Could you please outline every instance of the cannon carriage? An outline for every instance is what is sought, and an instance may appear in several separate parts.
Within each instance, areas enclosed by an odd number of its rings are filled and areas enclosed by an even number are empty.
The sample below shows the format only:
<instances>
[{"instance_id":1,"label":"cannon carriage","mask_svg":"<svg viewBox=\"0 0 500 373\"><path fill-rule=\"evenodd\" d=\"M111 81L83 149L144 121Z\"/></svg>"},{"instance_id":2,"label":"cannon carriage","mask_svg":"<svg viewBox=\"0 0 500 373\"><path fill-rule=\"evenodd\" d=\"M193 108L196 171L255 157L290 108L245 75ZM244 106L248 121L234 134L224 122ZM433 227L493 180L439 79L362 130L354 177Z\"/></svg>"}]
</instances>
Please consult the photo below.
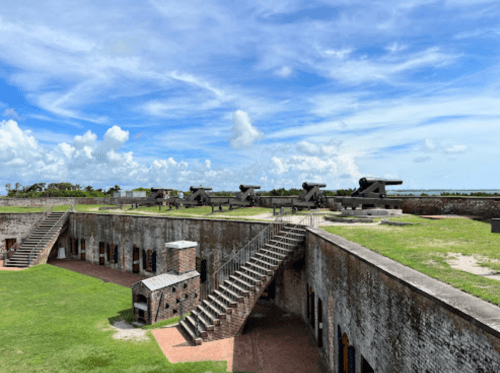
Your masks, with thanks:
<instances>
[{"instance_id":1,"label":"cannon carriage","mask_svg":"<svg viewBox=\"0 0 500 373\"><path fill-rule=\"evenodd\" d=\"M402 200L390 198L387 198L385 186L390 185L400 185L404 182L400 180L392 180L373 178L364 177L359 180L360 187L353 192L350 197L335 197L333 201L341 203L343 208L351 208L354 210L359 207L363 209L378 207L383 207L387 209L399 209L402 204Z\"/></svg>"},{"instance_id":2,"label":"cannon carriage","mask_svg":"<svg viewBox=\"0 0 500 373\"><path fill-rule=\"evenodd\" d=\"M305 182L301 185L303 189L301 193L297 198L292 201L292 212L294 213L299 210L317 208L323 208L327 206L327 198L323 191L320 188L326 187L326 184Z\"/></svg>"},{"instance_id":3,"label":"cannon carriage","mask_svg":"<svg viewBox=\"0 0 500 373\"><path fill-rule=\"evenodd\" d=\"M218 210L223 212L223 205L229 205L229 210L232 210L235 206L242 207L255 207L261 205L261 197L254 191L261 188L260 186L250 185L240 185L239 188L241 191L230 197L210 197L209 202L212 206L212 212L215 212L215 206L218 205Z\"/></svg>"}]
</instances>

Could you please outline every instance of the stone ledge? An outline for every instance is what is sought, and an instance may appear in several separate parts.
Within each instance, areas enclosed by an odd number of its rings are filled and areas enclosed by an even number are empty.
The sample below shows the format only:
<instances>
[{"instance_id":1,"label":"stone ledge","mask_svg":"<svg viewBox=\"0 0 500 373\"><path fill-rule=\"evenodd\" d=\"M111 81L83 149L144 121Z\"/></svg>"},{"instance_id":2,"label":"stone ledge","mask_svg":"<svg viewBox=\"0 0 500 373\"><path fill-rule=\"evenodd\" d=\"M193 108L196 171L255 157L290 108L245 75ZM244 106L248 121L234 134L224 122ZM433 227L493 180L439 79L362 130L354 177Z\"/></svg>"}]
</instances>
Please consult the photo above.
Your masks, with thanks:
<instances>
[{"instance_id":1,"label":"stone ledge","mask_svg":"<svg viewBox=\"0 0 500 373\"><path fill-rule=\"evenodd\" d=\"M443 307L475 325L497 338L500 338L500 307L469 294L393 260L383 256L357 244L318 228L307 228L308 232L317 236L345 251L379 270L420 294L436 302Z\"/></svg>"}]
</instances>

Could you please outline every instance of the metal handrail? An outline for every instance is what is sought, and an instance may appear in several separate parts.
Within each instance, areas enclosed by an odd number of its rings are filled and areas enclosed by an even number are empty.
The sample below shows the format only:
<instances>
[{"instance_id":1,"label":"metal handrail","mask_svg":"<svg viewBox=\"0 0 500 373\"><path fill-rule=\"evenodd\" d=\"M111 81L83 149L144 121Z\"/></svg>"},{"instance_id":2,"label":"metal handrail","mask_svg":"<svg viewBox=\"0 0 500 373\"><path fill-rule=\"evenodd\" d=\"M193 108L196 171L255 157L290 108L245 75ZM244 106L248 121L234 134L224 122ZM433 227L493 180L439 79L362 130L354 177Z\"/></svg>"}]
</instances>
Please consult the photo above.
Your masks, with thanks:
<instances>
[{"instance_id":1,"label":"metal handrail","mask_svg":"<svg viewBox=\"0 0 500 373\"><path fill-rule=\"evenodd\" d=\"M205 281L200 288L200 299L207 299L209 294L210 294L219 287L219 283L223 283L225 279L232 275L258 251L273 237L277 234L286 223L291 222L292 216L291 208L286 210L282 209L278 217L259 233L241 249L230 258L218 269L210 276L210 280ZM223 277L222 279L218 277Z\"/></svg>"},{"instance_id":2,"label":"metal handrail","mask_svg":"<svg viewBox=\"0 0 500 373\"><path fill-rule=\"evenodd\" d=\"M39 226L43 221L42 218L47 217L52 211L54 207L53 203L52 205L46 205L42 211L42 213L33 225L27 235L21 240L21 244L23 244L26 240Z\"/></svg>"},{"instance_id":3,"label":"metal handrail","mask_svg":"<svg viewBox=\"0 0 500 373\"><path fill-rule=\"evenodd\" d=\"M66 217L69 213L69 208L58 220L49 231L47 231L45 235L41 238L34 248L30 251L29 256L28 266L31 266L32 261L32 257L33 251L35 251L47 236L49 233L53 233L54 228L56 228L58 227L61 220Z\"/></svg>"},{"instance_id":4,"label":"metal handrail","mask_svg":"<svg viewBox=\"0 0 500 373\"><path fill-rule=\"evenodd\" d=\"M293 233L296 228L292 227L290 231L283 236L279 236L282 238L276 243L273 243L273 246L276 246L280 248L288 250L285 246L284 241L288 239L290 234ZM224 297L217 297L218 300L224 303L228 302L223 298L225 297L231 299L231 294L226 290L222 288L221 293ZM311 216L306 216L296 225L301 226L305 226L312 222ZM267 263L271 267L276 264L271 263L267 260L261 260ZM245 263L249 261L255 253L249 257L245 262ZM267 274L262 273L263 276ZM258 269L255 270L258 271Z\"/></svg>"}]
</instances>

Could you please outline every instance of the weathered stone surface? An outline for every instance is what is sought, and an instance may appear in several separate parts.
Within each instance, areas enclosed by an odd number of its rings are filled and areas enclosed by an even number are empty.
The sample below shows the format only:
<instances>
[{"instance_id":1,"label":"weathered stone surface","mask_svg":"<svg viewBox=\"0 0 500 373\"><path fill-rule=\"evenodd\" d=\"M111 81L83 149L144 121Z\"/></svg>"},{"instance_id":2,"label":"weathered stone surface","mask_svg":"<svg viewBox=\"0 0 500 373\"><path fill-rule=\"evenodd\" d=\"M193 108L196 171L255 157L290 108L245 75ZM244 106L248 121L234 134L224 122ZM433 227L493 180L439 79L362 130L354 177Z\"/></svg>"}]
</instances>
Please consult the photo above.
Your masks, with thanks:
<instances>
[{"instance_id":1,"label":"weathered stone surface","mask_svg":"<svg viewBox=\"0 0 500 373\"><path fill-rule=\"evenodd\" d=\"M500 217L500 197L442 197L438 196L432 197L398 197L403 200L402 209L404 213L423 215L435 215L452 214L463 215L482 216L487 219Z\"/></svg>"},{"instance_id":2,"label":"weathered stone surface","mask_svg":"<svg viewBox=\"0 0 500 373\"><path fill-rule=\"evenodd\" d=\"M391 373L396 372L500 372L500 308L371 251L320 229L309 228L306 240L306 279L315 293L315 320L318 315L318 298L323 302L323 347L321 353L331 372L336 372L338 359L337 326L348 335L349 342L355 349L355 363L359 368L362 355L377 372ZM314 324L314 335L318 337L318 323Z\"/></svg>"},{"instance_id":3,"label":"weathered stone surface","mask_svg":"<svg viewBox=\"0 0 500 373\"><path fill-rule=\"evenodd\" d=\"M6 239L16 238L16 242L21 243L21 240L26 237L31 228L36 221L40 217L41 213L0 213L0 257L2 260L6 249Z\"/></svg>"}]
</instances>

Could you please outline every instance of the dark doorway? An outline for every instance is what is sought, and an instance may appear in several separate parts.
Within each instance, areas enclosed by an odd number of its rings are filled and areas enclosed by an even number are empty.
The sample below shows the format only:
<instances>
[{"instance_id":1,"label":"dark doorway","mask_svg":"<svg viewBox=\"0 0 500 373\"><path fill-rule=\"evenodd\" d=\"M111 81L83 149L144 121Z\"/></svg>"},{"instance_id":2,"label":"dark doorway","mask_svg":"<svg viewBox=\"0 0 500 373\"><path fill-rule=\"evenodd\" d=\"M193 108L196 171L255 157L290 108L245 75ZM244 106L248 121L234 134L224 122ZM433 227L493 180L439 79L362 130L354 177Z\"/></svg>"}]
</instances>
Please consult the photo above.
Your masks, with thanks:
<instances>
[{"instance_id":1,"label":"dark doorway","mask_svg":"<svg viewBox=\"0 0 500 373\"><path fill-rule=\"evenodd\" d=\"M261 296L261 300L262 299L268 300L275 299L275 281L273 280L263 292Z\"/></svg>"},{"instance_id":2,"label":"dark doorway","mask_svg":"<svg viewBox=\"0 0 500 373\"><path fill-rule=\"evenodd\" d=\"M374 373L374 370L364 358L365 357L361 356L361 373Z\"/></svg>"},{"instance_id":3,"label":"dark doorway","mask_svg":"<svg viewBox=\"0 0 500 373\"><path fill-rule=\"evenodd\" d=\"M5 242L6 242L5 245L7 256L9 258L14 255L14 253L10 253L10 249L16 244L16 238L12 238L10 239L6 239Z\"/></svg>"},{"instance_id":4,"label":"dark doorway","mask_svg":"<svg viewBox=\"0 0 500 373\"><path fill-rule=\"evenodd\" d=\"M323 311L322 302L320 298L318 298L318 345L320 348L323 347Z\"/></svg>"},{"instance_id":5,"label":"dark doorway","mask_svg":"<svg viewBox=\"0 0 500 373\"><path fill-rule=\"evenodd\" d=\"M201 262L200 278L200 282L202 283L206 282L207 278L206 261L204 258Z\"/></svg>"},{"instance_id":6,"label":"dark doorway","mask_svg":"<svg viewBox=\"0 0 500 373\"><path fill-rule=\"evenodd\" d=\"M105 263L105 243L101 242L99 244L99 263L100 265L104 265Z\"/></svg>"},{"instance_id":7,"label":"dark doorway","mask_svg":"<svg viewBox=\"0 0 500 373\"><path fill-rule=\"evenodd\" d=\"M81 260L85 260L86 258L86 252L85 239L81 239Z\"/></svg>"},{"instance_id":8,"label":"dark doorway","mask_svg":"<svg viewBox=\"0 0 500 373\"><path fill-rule=\"evenodd\" d=\"M135 246L133 248L133 273L139 273L139 266L140 262L139 257L139 248Z\"/></svg>"}]
</instances>

